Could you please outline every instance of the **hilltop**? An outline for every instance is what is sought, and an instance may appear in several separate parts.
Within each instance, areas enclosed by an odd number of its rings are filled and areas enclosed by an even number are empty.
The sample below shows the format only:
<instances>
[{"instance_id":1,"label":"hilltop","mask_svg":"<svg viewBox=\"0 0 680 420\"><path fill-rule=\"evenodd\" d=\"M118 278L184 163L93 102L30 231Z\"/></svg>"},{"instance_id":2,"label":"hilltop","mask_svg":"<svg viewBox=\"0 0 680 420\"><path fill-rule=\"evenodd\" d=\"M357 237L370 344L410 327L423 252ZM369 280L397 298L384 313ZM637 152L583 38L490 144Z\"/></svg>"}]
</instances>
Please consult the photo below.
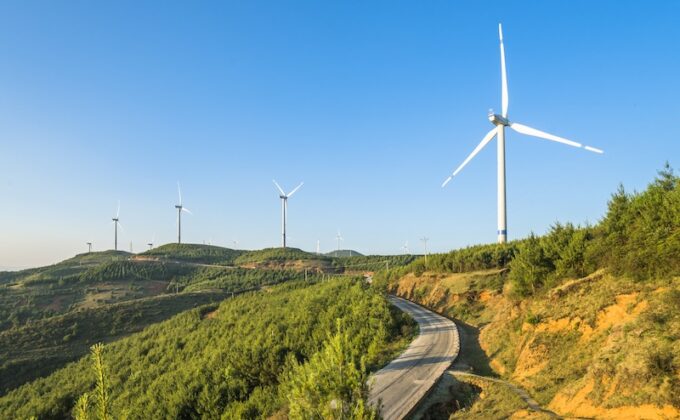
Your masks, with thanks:
<instances>
[{"instance_id":1,"label":"hilltop","mask_svg":"<svg viewBox=\"0 0 680 420\"><path fill-rule=\"evenodd\" d=\"M622 187L611 197L606 216L597 225L581 227L557 223L544 236L535 236L505 244L482 245L430 256L427 263L421 258L403 267L377 273L373 282L385 290L418 302L458 321L463 339L462 355L453 368L489 377L505 379L523 388L544 407L564 416L611 418L674 418L680 415L680 180L667 166L644 192L628 194ZM452 390L448 402L440 400L449 390L439 389L437 403L432 402L430 415L436 418L486 418L492 411L497 417L524 416L528 407L507 387L494 382L459 377L446 385Z\"/></svg>"},{"instance_id":2,"label":"hilltop","mask_svg":"<svg viewBox=\"0 0 680 420\"><path fill-rule=\"evenodd\" d=\"M135 259L143 259L145 258L171 260L203 264L226 265L233 265L236 258L248 251L236 250L217 246L194 244L179 244L173 243L171 244L166 244L136 255Z\"/></svg>"},{"instance_id":3,"label":"hilltop","mask_svg":"<svg viewBox=\"0 0 680 420\"><path fill-rule=\"evenodd\" d=\"M354 250L335 250L337 251L332 251L325 254L324 253L325 256L334 257L343 257L364 256L364 255Z\"/></svg>"}]
</instances>

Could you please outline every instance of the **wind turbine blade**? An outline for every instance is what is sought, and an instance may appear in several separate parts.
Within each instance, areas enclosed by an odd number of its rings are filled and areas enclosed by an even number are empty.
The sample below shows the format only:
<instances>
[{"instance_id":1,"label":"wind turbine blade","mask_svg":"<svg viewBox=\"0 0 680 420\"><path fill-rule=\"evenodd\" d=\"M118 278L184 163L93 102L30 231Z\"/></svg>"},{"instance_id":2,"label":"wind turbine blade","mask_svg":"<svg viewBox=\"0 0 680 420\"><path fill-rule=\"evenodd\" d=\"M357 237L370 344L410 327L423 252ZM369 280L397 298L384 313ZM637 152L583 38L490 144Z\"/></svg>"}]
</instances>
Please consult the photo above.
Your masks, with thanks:
<instances>
[{"instance_id":1,"label":"wind turbine blade","mask_svg":"<svg viewBox=\"0 0 680 420\"><path fill-rule=\"evenodd\" d=\"M580 148L584 146L579 143L560 137L517 123L510 123L510 127L514 130L520 133L536 137L553 141L575 147Z\"/></svg>"},{"instance_id":2,"label":"wind turbine blade","mask_svg":"<svg viewBox=\"0 0 680 420\"><path fill-rule=\"evenodd\" d=\"M119 218L120 208L120 201L119 199L118 203L116 215L116 218Z\"/></svg>"},{"instance_id":3,"label":"wind turbine blade","mask_svg":"<svg viewBox=\"0 0 680 420\"><path fill-rule=\"evenodd\" d=\"M442 185L442 188L447 185L449 181L461 171L467 164L472 159L493 139L497 132L497 128L494 128L486 134L486 135L474 150L452 174L452 175L447 178Z\"/></svg>"},{"instance_id":4,"label":"wind turbine blade","mask_svg":"<svg viewBox=\"0 0 680 420\"><path fill-rule=\"evenodd\" d=\"M122 230L125 230L121 224L119 223L121 222L116 222L118 223L118 227Z\"/></svg>"},{"instance_id":5,"label":"wind turbine blade","mask_svg":"<svg viewBox=\"0 0 680 420\"><path fill-rule=\"evenodd\" d=\"M301 182L299 185L288 194L288 197L290 197L302 186L304 182Z\"/></svg>"},{"instance_id":6,"label":"wind turbine blade","mask_svg":"<svg viewBox=\"0 0 680 420\"><path fill-rule=\"evenodd\" d=\"M181 207L182 203L181 190L179 180L177 183L178 188L179 204Z\"/></svg>"},{"instance_id":7,"label":"wind turbine blade","mask_svg":"<svg viewBox=\"0 0 680 420\"><path fill-rule=\"evenodd\" d=\"M509 100L507 80L507 75L505 58L505 54L502 30L502 26L499 22L499 36L500 42L501 64L502 88L502 116L507 119L508 111L508 106Z\"/></svg>"},{"instance_id":8,"label":"wind turbine blade","mask_svg":"<svg viewBox=\"0 0 680 420\"><path fill-rule=\"evenodd\" d=\"M273 182L277 188L280 192L282 196L285 196L285 194L283 190L275 180L273 180Z\"/></svg>"},{"instance_id":9,"label":"wind turbine blade","mask_svg":"<svg viewBox=\"0 0 680 420\"><path fill-rule=\"evenodd\" d=\"M603 150L589 146L584 146L584 148L585 150L600 154L603 154L604 152Z\"/></svg>"},{"instance_id":10,"label":"wind turbine blade","mask_svg":"<svg viewBox=\"0 0 680 420\"><path fill-rule=\"evenodd\" d=\"M183 208L182 206L181 211L187 212L188 214L192 214L193 216L193 213L188 209L184 207Z\"/></svg>"}]
</instances>

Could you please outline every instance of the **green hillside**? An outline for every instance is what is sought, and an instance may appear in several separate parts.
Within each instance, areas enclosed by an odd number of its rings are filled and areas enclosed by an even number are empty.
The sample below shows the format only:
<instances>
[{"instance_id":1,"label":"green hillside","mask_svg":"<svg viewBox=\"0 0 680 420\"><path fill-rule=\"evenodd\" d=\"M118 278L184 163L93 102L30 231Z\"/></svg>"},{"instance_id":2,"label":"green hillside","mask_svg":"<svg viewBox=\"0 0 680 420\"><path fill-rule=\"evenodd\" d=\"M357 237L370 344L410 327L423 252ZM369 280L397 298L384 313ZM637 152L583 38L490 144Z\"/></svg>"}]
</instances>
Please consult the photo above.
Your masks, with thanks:
<instances>
[{"instance_id":1,"label":"green hillside","mask_svg":"<svg viewBox=\"0 0 680 420\"><path fill-rule=\"evenodd\" d=\"M223 265L233 265L236 258L246 251L237 250L215 246L195 244L177 244L173 243L163 245L152 249L138 255L138 257L147 257L187 262L193 263Z\"/></svg>"},{"instance_id":2,"label":"green hillside","mask_svg":"<svg viewBox=\"0 0 680 420\"><path fill-rule=\"evenodd\" d=\"M25 382L50 373L85 354L92 343L99 341L107 342L119 339L188 309L243 292L292 280L306 280L311 283L321 278L316 273L290 269L246 268L215 265L216 262L233 264L237 251L216 247L185 245L168 245L156 252L163 257L137 258L128 253L111 251L78 255L55 265L10 273L2 273L3 282L0 286L0 395Z\"/></svg>"},{"instance_id":3,"label":"green hillside","mask_svg":"<svg viewBox=\"0 0 680 420\"><path fill-rule=\"evenodd\" d=\"M246 252L236 259L235 263L241 265L250 263L281 262L295 260L317 260L328 261L328 258L315 254L306 252L300 249L288 247L286 248L280 248L268 248L260 250Z\"/></svg>"},{"instance_id":4,"label":"green hillside","mask_svg":"<svg viewBox=\"0 0 680 420\"><path fill-rule=\"evenodd\" d=\"M310 409L326 410L329 418L334 410L330 401L342 402L354 412L365 406L367 376L364 368L375 369L391 358L411 339L414 329L411 321L392 309L383 296L361 282L345 278L308 286L298 283L278 286L267 292L252 293L224 301L217 307L203 307L186 312L107 346L104 355L111 399L110 410L114 418L260 418L294 412L308 419ZM27 418L34 415L40 418L61 418L69 416L77 398L83 393L91 391L95 380L87 357L45 378L36 380L12 391L0 398L0 418ZM315 383L316 397L308 401L311 407L287 396L294 396L306 389L308 381ZM329 365L331 358L341 355L342 365ZM314 379L323 372L324 382Z\"/></svg>"},{"instance_id":5,"label":"green hillside","mask_svg":"<svg viewBox=\"0 0 680 420\"><path fill-rule=\"evenodd\" d=\"M419 257L412 255L371 255L367 256L355 255L351 257L347 256L344 257L334 258L333 263L338 268L348 272L357 272L376 271L403 266L412 262Z\"/></svg>"},{"instance_id":6,"label":"green hillside","mask_svg":"<svg viewBox=\"0 0 680 420\"><path fill-rule=\"evenodd\" d=\"M503 245L477 246L429 257L427 263L421 258L404 267L376 273L374 285L421 303L462 322L463 348L461 364L482 375L500 377L524 387L539 403L561 415L594 418L674 418L680 416L680 260L680 180L667 166L643 192L628 193L621 187L609 201L607 214L597 225L580 227L569 224L555 224L548 233ZM482 390L477 380L475 393L450 401L449 411L456 419L479 411Z\"/></svg>"},{"instance_id":7,"label":"green hillside","mask_svg":"<svg viewBox=\"0 0 680 420\"><path fill-rule=\"evenodd\" d=\"M353 250L335 250L324 254L325 256L337 258L342 257L348 257L357 256L355 257L363 256L363 254Z\"/></svg>"},{"instance_id":8,"label":"green hillside","mask_svg":"<svg viewBox=\"0 0 680 420\"><path fill-rule=\"evenodd\" d=\"M147 326L166 319L180 312L202 305L224 299L228 295L222 291L211 293L202 293L167 295L141 299L94 308L72 311L65 314L36 321L22 327L0 332L0 395L24 383L50 373L87 354L89 346L97 342L108 342L141 330Z\"/></svg>"}]
</instances>

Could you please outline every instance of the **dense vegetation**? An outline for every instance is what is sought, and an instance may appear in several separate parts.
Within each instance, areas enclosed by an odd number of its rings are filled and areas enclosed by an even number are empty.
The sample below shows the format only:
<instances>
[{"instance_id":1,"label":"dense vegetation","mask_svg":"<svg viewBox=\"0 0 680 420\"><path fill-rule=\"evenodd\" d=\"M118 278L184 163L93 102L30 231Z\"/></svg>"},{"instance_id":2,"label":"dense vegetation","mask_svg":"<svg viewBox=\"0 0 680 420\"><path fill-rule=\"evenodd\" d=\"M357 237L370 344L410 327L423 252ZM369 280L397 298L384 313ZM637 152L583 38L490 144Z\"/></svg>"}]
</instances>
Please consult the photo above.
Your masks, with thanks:
<instances>
[{"instance_id":1,"label":"dense vegetation","mask_svg":"<svg viewBox=\"0 0 680 420\"><path fill-rule=\"evenodd\" d=\"M149 418L188 417L257 418L287 411L304 413L308 410L340 410L345 413L362 413L363 419L373 416L365 406L365 369L374 369L387 361L412 333L414 327L397 311L392 310L385 298L362 282L344 278L307 286L303 283L288 283L264 292L246 294L224 301L218 308L204 307L185 312L167 321L149 327L142 332L108 345L103 354L109 374L110 394L110 412L113 417ZM33 415L43 418L68 417L79 396L93 388L95 381L89 367L90 360L84 358L49 376L25 385L0 398L0 418L27 418ZM322 373L324 377L323 395L316 399L306 400L308 386ZM303 396L293 402L286 397L292 395Z\"/></svg>"},{"instance_id":2,"label":"dense vegetation","mask_svg":"<svg viewBox=\"0 0 680 420\"><path fill-rule=\"evenodd\" d=\"M347 256L343 257L334 258L333 262L334 266L347 272L352 272L375 271L403 266L412 262L418 258L416 255L372 255L368 256L356 255L351 257Z\"/></svg>"},{"instance_id":3,"label":"dense vegetation","mask_svg":"<svg viewBox=\"0 0 680 420\"><path fill-rule=\"evenodd\" d=\"M229 265L233 265L235 259L246 251L236 250L216 246L195 244L178 244L175 243L163 245L140 254L143 257L149 257L179 261L204 264Z\"/></svg>"},{"instance_id":4,"label":"dense vegetation","mask_svg":"<svg viewBox=\"0 0 680 420\"><path fill-rule=\"evenodd\" d=\"M319 274L294 270L275 270L232 268L205 267L191 273L191 274L175 279L173 284L177 284L182 290L187 291L209 290L218 289L228 292L236 292L246 290L252 290L264 285L271 285L291 280L302 280L306 279L312 281L321 278ZM173 287L172 283L169 288Z\"/></svg>"},{"instance_id":5,"label":"dense vegetation","mask_svg":"<svg viewBox=\"0 0 680 420\"><path fill-rule=\"evenodd\" d=\"M238 257L234 262L238 265L242 265L252 263L259 263L272 261L279 262L294 260L310 260L331 261L328 257L306 252L296 248L286 247L288 248L269 248L253 251L249 251Z\"/></svg>"},{"instance_id":6,"label":"dense vegetation","mask_svg":"<svg viewBox=\"0 0 680 420\"><path fill-rule=\"evenodd\" d=\"M214 293L184 293L147 298L89 309L79 310L33 322L19 328L14 328L0 333L0 395L22 384L38 377L46 375L83 356L91 344L100 341L111 341L129 334L140 331L148 325L167 319L180 312L202 305L224 299L226 293L216 292Z\"/></svg>"}]
</instances>

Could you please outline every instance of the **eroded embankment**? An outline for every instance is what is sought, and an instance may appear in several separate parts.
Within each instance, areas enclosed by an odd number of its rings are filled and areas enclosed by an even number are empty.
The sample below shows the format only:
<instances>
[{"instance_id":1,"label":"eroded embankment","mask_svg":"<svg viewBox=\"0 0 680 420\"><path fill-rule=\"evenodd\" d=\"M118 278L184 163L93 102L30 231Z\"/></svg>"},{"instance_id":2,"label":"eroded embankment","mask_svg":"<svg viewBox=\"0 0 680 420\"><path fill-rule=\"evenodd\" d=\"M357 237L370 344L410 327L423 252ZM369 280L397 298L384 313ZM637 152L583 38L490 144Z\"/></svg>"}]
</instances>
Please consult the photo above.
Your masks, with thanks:
<instances>
[{"instance_id":1,"label":"eroded embankment","mask_svg":"<svg viewBox=\"0 0 680 420\"><path fill-rule=\"evenodd\" d=\"M419 276L408 274L389 286L391 292L415 301L468 324L479 333L475 337L477 352L468 363L475 374L498 376L526 389L536 401L547 409L566 416L608 418L680 418L680 279L642 283L616 278L602 271L585 278L567 282L536 297L525 299L512 299L504 285L502 272L496 270L458 274L423 273Z\"/></svg>"}]
</instances>

